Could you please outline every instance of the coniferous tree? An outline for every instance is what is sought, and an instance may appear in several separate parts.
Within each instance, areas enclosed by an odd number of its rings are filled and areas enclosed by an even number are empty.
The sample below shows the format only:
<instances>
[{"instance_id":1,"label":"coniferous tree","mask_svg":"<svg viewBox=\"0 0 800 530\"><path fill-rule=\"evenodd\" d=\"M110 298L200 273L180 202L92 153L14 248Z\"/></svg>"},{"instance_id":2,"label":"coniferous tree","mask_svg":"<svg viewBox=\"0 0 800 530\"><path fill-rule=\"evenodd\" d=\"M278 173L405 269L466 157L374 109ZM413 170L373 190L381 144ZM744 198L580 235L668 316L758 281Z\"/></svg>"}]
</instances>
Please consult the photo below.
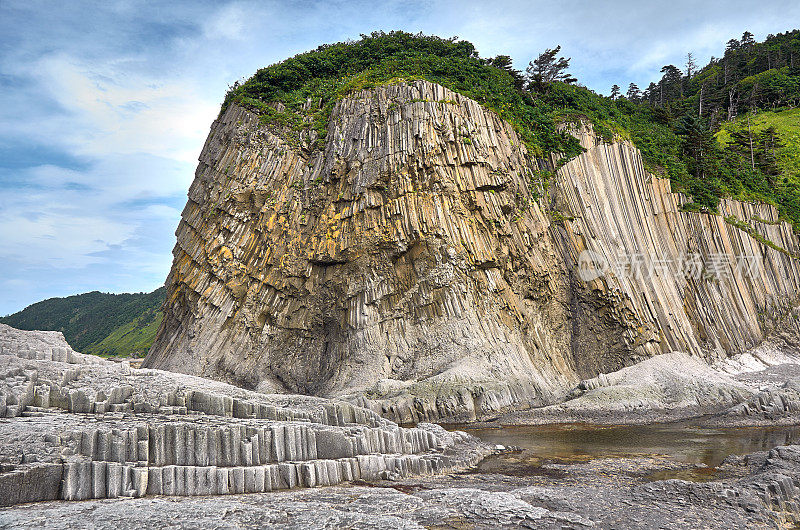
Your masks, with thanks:
<instances>
[{"instance_id":1,"label":"coniferous tree","mask_svg":"<svg viewBox=\"0 0 800 530\"><path fill-rule=\"evenodd\" d=\"M616 84L614 84L611 88L610 99L615 100L620 96L621 92L621 88Z\"/></svg>"},{"instance_id":2,"label":"coniferous tree","mask_svg":"<svg viewBox=\"0 0 800 530\"><path fill-rule=\"evenodd\" d=\"M661 105L683 96L682 77L682 72L675 65L667 65L661 68L661 72L663 75L661 82Z\"/></svg>"},{"instance_id":3,"label":"coniferous tree","mask_svg":"<svg viewBox=\"0 0 800 530\"><path fill-rule=\"evenodd\" d=\"M677 121L675 128L676 133L682 138L682 149L688 156L690 172L698 179L702 180L712 175L716 141L705 121L690 114L687 114Z\"/></svg>"},{"instance_id":4,"label":"coniferous tree","mask_svg":"<svg viewBox=\"0 0 800 530\"><path fill-rule=\"evenodd\" d=\"M626 95L627 99L634 101L638 101L641 96L640 89L636 84L632 82L629 85Z\"/></svg>"},{"instance_id":5,"label":"coniferous tree","mask_svg":"<svg viewBox=\"0 0 800 530\"><path fill-rule=\"evenodd\" d=\"M553 49L548 49L531 62L526 70L526 76L529 90L543 90L550 82L559 81L567 83L573 83L578 80L566 72L571 58L558 57L561 47L560 45Z\"/></svg>"},{"instance_id":6,"label":"coniferous tree","mask_svg":"<svg viewBox=\"0 0 800 530\"><path fill-rule=\"evenodd\" d=\"M740 153L748 159L752 170L755 170L755 151L757 144L756 140L754 136L751 123L750 115L748 112L747 119L747 128L733 131L731 133L731 138L733 141L733 150Z\"/></svg>"},{"instance_id":7,"label":"coniferous tree","mask_svg":"<svg viewBox=\"0 0 800 530\"><path fill-rule=\"evenodd\" d=\"M765 175L770 186L775 186L775 177L781 173L778 164L778 151L783 145L774 126L768 127L761 131L754 131L748 115L747 127L741 127L730 132L731 142L728 147L741 156L752 170L759 170Z\"/></svg>"},{"instance_id":8,"label":"coniferous tree","mask_svg":"<svg viewBox=\"0 0 800 530\"><path fill-rule=\"evenodd\" d=\"M774 178L781 173L778 163L778 150L785 145L780 139L775 126L770 126L758 133L756 139L758 164L761 170L767 175L771 185L775 185Z\"/></svg>"},{"instance_id":9,"label":"coniferous tree","mask_svg":"<svg viewBox=\"0 0 800 530\"><path fill-rule=\"evenodd\" d=\"M731 131L730 135L732 142L729 146L731 150L738 153L747 160L749 165L754 169L755 167L754 144L752 135L750 130L746 129L739 129Z\"/></svg>"},{"instance_id":10,"label":"coniferous tree","mask_svg":"<svg viewBox=\"0 0 800 530\"><path fill-rule=\"evenodd\" d=\"M692 52L687 52L686 71L686 77L690 80L692 76L697 70L697 65L694 60Z\"/></svg>"},{"instance_id":11,"label":"coniferous tree","mask_svg":"<svg viewBox=\"0 0 800 530\"><path fill-rule=\"evenodd\" d=\"M651 106L654 106L656 103L659 91L659 87L653 82L651 82L645 92L644 98L649 102Z\"/></svg>"},{"instance_id":12,"label":"coniferous tree","mask_svg":"<svg viewBox=\"0 0 800 530\"><path fill-rule=\"evenodd\" d=\"M512 77L516 88L521 89L524 87L525 79L521 71L514 69L512 65L513 62L510 56L506 55L499 55L493 58L486 59L486 64L503 70L509 73Z\"/></svg>"}]
</instances>

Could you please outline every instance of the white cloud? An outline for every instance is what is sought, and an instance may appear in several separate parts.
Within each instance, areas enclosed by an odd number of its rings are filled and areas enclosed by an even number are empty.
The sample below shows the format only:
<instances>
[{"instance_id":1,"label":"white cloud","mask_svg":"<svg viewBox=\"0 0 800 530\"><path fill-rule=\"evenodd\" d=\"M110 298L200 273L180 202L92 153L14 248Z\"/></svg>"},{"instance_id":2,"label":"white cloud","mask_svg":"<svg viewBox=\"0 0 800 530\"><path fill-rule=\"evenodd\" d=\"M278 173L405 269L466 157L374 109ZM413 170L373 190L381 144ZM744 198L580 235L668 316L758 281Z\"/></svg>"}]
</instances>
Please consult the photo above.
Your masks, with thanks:
<instances>
[{"instance_id":1,"label":"white cloud","mask_svg":"<svg viewBox=\"0 0 800 530\"><path fill-rule=\"evenodd\" d=\"M61 116L46 118L50 124L32 123L23 128L31 135L41 134L41 130L79 156L103 157L109 155L144 153L185 162L194 162L218 109L218 102L208 101L197 94L191 81L186 79L152 78L125 71L126 61L88 64L74 57L59 53L46 56L26 67L28 75L45 88L48 94L66 113Z\"/></svg>"},{"instance_id":2,"label":"white cloud","mask_svg":"<svg viewBox=\"0 0 800 530\"><path fill-rule=\"evenodd\" d=\"M154 219L165 219L174 220L180 217L180 210L165 205L157 204L148 206L142 211L142 215Z\"/></svg>"},{"instance_id":3,"label":"white cloud","mask_svg":"<svg viewBox=\"0 0 800 530\"><path fill-rule=\"evenodd\" d=\"M253 21L252 14L248 15L249 9L238 3L234 3L222 7L212 16L205 21L203 26L204 34L208 39L219 39L242 40L247 37L246 30L250 24L247 21Z\"/></svg>"},{"instance_id":4,"label":"white cloud","mask_svg":"<svg viewBox=\"0 0 800 530\"><path fill-rule=\"evenodd\" d=\"M24 212L5 212L0 224L0 245L7 260L23 263L27 266L78 267L101 261L91 254L108 249L109 245L120 244L133 234L133 227L95 215L75 215L75 212L40 212L34 217Z\"/></svg>"},{"instance_id":5,"label":"white cloud","mask_svg":"<svg viewBox=\"0 0 800 530\"><path fill-rule=\"evenodd\" d=\"M176 225L197 158L228 84L266 65L325 43L343 40L376 30L403 29L471 40L483 55L510 54L521 69L539 52L559 44L572 60L572 72L592 89L606 92L612 83L644 85L657 78L662 64L682 65L687 51L695 52L699 64L722 51L726 40L748 29L761 38L800 19L800 2L785 0L703 2L675 0L666 9L662 3L634 1L615 2L500 0L490 3L469 0L368 2L364 1L239 1L214 3L172 2L153 7L134 2L47 4L17 0L0 1L0 144L20 145L30 151L0 165L0 269L5 297L0 299L0 314L42 298L87 290L145 290L159 285L168 272Z\"/></svg>"}]
</instances>

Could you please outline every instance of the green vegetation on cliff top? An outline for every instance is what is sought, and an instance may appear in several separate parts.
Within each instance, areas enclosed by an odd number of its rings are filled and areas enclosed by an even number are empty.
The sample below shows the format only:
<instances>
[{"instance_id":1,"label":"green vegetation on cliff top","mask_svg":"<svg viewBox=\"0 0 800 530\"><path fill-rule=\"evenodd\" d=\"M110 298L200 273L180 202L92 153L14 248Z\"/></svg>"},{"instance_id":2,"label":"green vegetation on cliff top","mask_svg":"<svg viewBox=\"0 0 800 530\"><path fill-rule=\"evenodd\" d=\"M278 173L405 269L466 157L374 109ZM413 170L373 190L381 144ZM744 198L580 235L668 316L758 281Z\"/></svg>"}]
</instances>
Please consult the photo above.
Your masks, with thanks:
<instances>
[{"instance_id":1,"label":"green vegetation on cliff top","mask_svg":"<svg viewBox=\"0 0 800 530\"><path fill-rule=\"evenodd\" d=\"M475 100L495 111L515 127L532 152L541 155L550 152L579 153L580 147L574 139L555 130L552 106L534 102L515 86L515 79L505 70L486 65L470 42L398 32L387 33L375 33L358 41L321 46L315 50L262 69L244 83L234 85L227 95L223 108L232 102L260 111L267 120L298 129L305 127L315 129L319 139L324 140L331 110L337 99L358 90L367 89L399 79L424 79L440 84ZM273 103L280 103L285 108L276 110Z\"/></svg>"},{"instance_id":2,"label":"green vegetation on cliff top","mask_svg":"<svg viewBox=\"0 0 800 530\"><path fill-rule=\"evenodd\" d=\"M744 140L749 140L749 132L755 140L767 138L772 130L779 140L781 145L776 146L772 170L767 173L761 183L764 188L756 198L776 204L783 213L792 213L791 220L797 223L796 212L800 212L800 108L794 108L775 111L770 110L758 112L750 116L745 115L722 125L716 137L720 145L728 149L735 148L735 142L732 135L740 134ZM755 145L754 155L765 154L759 145ZM770 160L762 161L761 165L770 164ZM745 149L745 160L747 159L747 149Z\"/></svg>"},{"instance_id":3,"label":"green vegetation on cliff top","mask_svg":"<svg viewBox=\"0 0 800 530\"><path fill-rule=\"evenodd\" d=\"M162 319L160 307L165 297L165 287L149 293L123 294L109 294L96 291L62 298L53 298L36 303L15 314L0 318L0 322L19 329L61 331L72 348L83 353L107 356L143 356L149 350Z\"/></svg>"},{"instance_id":4,"label":"green vegetation on cliff top","mask_svg":"<svg viewBox=\"0 0 800 530\"><path fill-rule=\"evenodd\" d=\"M533 156L543 158L552 153L567 159L581 152L575 139L558 131L561 123L587 118L602 137L609 140L616 136L632 140L641 151L648 170L671 179L674 191L684 191L694 202L687 206L715 211L721 196L775 203L785 218L800 226L800 208L795 183L800 180L795 166L783 164L777 181L774 168L766 164L754 164L741 150L714 139L714 134L744 112L780 109L800 103L800 32L794 31L770 37L763 43L755 43L749 33L729 42L723 56L698 69L690 60L685 73L671 64L662 68L663 78L642 91L632 83L626 96L605 97L572 82L567 75L543 83L530 72L525 76L511 67L509 57L481 58L470 42L398 32L365 34L359 41L329 44L262 69L246 81L235 83L226 96L222 111L233 102L261 113L263 123L273 124L298 136L303 133L314 142L311 147L323 147L330 113L337 99L356 91L399 80L427 79L476 100L512 124ZM777 147L787 153L783 131ZM781 160L791 159L792 154L781 154Z\"/></svg>"},{"instance_id":5,"label":"green vegetation on cliff top","mask_svg":"<svg viewBox=\"0 0 800 530\"><path fill-rule=\"evenodd\" d=\"M564 71L570 60L556 57L559 48L542 53L536 60L557 69L543 79L540 71L530 68L526 75L512 68L509 57L481 58L470 42L399 32L376 32L357 41L326 45L257 71L249 80L235 83L226 96L222 111L233 102L260 113L262 123L275 126L290 139L307 138L311 148L323 148L330 114L337 100L353 92L401 80L427 79L477 101L513 125L533 156L546 159L550 153L564 161L582 151L576 139L557 130L564 123L586 118L606 141L618 137L631 140L641 150L647 170L670 178L675 191L682 191L693 199L686 207L714 211L721 197L763 201L776 205L784 218L800 229L800 108L800 39L800 31L795 30L755 42L749 33L728 42L722 58L713 58L706 67L698 68L689 57L685 73L673 65L664 66L661 79L642 90L631 82L624 97L616 84L607 98L579 85ZM97 292L41 301L0 321L20 329L61 331L74 350L102 355L139 356L148 352L162 318L159 309L166 295L163 287L151 293L113 295ZM727 221L747 229L745 222L731 218ZM547 171L539 171L531 178L546 178Z\"/></svg>"}]
</instances>

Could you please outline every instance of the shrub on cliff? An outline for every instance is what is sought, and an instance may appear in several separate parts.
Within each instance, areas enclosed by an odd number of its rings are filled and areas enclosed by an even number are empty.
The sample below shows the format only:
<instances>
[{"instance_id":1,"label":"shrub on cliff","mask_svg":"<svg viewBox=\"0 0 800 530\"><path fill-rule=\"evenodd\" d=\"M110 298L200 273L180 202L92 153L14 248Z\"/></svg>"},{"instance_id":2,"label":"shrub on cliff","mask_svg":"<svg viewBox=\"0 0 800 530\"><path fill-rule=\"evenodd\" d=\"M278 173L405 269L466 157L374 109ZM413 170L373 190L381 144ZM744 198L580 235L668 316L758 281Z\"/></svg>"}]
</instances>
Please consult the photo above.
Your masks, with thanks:
<instances>
[{"instance_id":1,"label":"shrub on cliff","mask_svg":"<svg viewBox=\"0 0 800 530\"><path fill-rule=\"evenodd\" d=\"M563 162L582 151L576 139L559 131L560 123L587 119L602 137L630 139L641 150L647 170L672 180L674 190L689 194L698 208L715 210L721 196L763 200L777 205L784 216L796 224L800 223L800 195L792 177L770 174L760 167L749 167L737 151L708 143L726 106L721 95L749 91L745 102L751 109L761 104L778 105L797 100L798 78L793 54L797 31L771 37L786 53L769 52L773 44L749 43L742 49L728 50L723 60L712 59L709 65L685 76L673 65L663 67L664 79L642 91L629 91L631 98L606 98L574 83L571 77L524 85L521 73L513 68L509 56L482 59L471 42L395 31L366 34L359 40L326 45L257 71L250 79L233 85L227 94L222 109L233 102L261 113L262 122L279 126L291 136L313 140L311 147L323 148L330 114L336 100L352 92L399 80L427 79L477 101L513 125L533 156L544 157L555 152ZM680 128L680 123L697 115L713 117L699 120L695 129ZM559 47L550 51L554 62ZM749 72L746 78L736 77L737 73ZM779 59L791 65L780 66Z\"/></svg>"},{"instance_id":2,"label":"shrub on cliff","mask_svg":"<svg viewBox=\"0 0 800 530\"><path fill-rule=\"evenodd\" d=\"M571 137L558 131L556 127L560 110L546 101L521 90L512 70L480 58L472 44L465 41L394 31L389 33L377 32L364 36L358 41L326 45L262 69L245 82L235 84L227 94L223 108L232 102L252 108L296 128L315 127L319 138L324 138L329 114L336 100L350 93L400 79L424 79L437 83L477 101L496 112L513 125L532 153L541 157L551 152L574 154L581 152L578 143ZM276 112L274 103L280 103L286 109ZM285 117L287 112L294 115L295 119Z\"/></svg>"}]
</instances>

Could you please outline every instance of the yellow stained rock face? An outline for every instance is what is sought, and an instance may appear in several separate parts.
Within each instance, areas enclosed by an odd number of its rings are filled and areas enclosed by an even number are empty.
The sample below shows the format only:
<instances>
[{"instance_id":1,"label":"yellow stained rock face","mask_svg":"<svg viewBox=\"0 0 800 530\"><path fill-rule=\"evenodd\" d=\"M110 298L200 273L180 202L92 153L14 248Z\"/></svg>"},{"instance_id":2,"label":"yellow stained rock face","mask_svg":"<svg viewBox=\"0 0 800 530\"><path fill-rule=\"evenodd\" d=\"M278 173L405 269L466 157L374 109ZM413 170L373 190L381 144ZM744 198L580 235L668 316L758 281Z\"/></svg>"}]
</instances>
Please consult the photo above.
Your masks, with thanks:
<instances>
[{"instance_id":1,"label":"yellow stained rock face","mask_svg":"<svg viewBox=\"0 0 800 530\"><path fill-rule=\"evenodd\" d=\"M740 351L758 343L791 312L800 280L796 259L765 246L716 215L680 212L683 197L669 192L668 184L645 174L638 152L629 144L597 144L590 130L575 129L588 151L561 168L544 199L535 200L531 188L533 172L548 164L531 160L511 127L475 102L424 80L359 92L337 102L332 115L323 151L289 145L277 130L259 124L258 116L233 105L212 125L178 230L165 319L144 365L206 376L266 391L338 396L356 401L398 421L448 420L467 421L506 409L555 402L580 380L674 349L708 357ZM760 277L694 281L675 273L643 280L612 274L584 282L577 273L581 250L590 250L608 261L620 254L648 253L674 260L693 248L708 257L714 252L757 253L765 266ZM756 226L768 240L798 254L798 243L785 224ZM776 218L770 207L724 202L723 209L743 220ZM460 142L460 130L468 130L471 143Z\"/></svg>"}]
</instances>

